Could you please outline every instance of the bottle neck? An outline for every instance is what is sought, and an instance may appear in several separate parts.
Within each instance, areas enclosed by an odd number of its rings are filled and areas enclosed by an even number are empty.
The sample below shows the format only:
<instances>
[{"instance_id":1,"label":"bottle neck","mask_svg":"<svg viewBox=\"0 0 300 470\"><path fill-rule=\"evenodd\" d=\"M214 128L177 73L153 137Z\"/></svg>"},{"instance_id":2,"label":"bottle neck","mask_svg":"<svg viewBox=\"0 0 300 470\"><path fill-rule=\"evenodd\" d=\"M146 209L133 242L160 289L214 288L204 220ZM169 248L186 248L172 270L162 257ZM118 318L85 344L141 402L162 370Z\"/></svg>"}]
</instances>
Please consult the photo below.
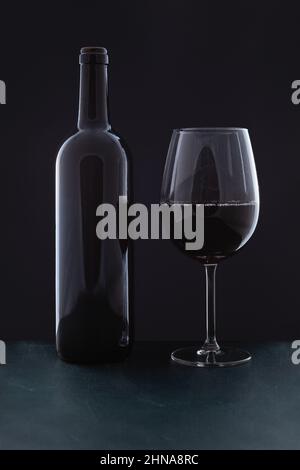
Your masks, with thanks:
<instances>
[{"instance_id":1,"label":"bottle neck","mask_svg":"<svg viewBox=\"0 0 300 470\"><path fill-rule=\"evenodd\" d=\"M88 129L94 129L109 130L110 128L108 112L108 97L107 74L107 65L95 63L80 64L80 88L79 105L78 128L79 130Z\"/></svg>"}]
</instances>

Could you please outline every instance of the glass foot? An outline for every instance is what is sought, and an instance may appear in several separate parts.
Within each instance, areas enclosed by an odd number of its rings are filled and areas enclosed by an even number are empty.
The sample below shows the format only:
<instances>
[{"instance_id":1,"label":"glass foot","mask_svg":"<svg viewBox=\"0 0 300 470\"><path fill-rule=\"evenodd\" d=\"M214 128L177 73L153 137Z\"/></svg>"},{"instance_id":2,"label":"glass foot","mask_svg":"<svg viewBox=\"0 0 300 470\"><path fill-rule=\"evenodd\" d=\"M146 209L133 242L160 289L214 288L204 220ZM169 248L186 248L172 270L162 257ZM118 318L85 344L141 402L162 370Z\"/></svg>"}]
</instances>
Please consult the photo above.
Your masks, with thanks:
<instances>
[{"instance_id":1,"label":"glass foot","mask_svg":"<svg viewBox=\"0 0 300 470\"><path fill-rule=\"evenodd\" d=\"M208 352L198 347L187 347L185 348L178 349L171 353L172 360L180 364L185 365L199 367L225 367L238 365L243 364L251 360L251 355L246 351L240 350L238 349L222 348L217 352Z\"/></svg>"}]
</instances>

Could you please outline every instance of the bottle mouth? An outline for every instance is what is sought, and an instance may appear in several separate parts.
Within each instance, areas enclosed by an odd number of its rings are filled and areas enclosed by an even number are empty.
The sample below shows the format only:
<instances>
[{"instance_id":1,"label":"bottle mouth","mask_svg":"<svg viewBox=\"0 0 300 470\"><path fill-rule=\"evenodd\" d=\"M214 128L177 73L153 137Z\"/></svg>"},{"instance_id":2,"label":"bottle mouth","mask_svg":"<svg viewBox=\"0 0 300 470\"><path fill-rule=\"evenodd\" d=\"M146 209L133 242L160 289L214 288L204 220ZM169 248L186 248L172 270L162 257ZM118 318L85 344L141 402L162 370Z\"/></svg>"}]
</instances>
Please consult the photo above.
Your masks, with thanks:
<instances>
[{"instance_id":1,"label":"bottle mouth","mask_svg":"<svg viewBox=\"0 0 300 470\"><path fill-rule=\"evenodd\" d=\"M98 64L102 64L107 65L109 62L107 51L104 47L84 47L80 49L79 63L82 64L87 64L91 63Z\"/></svg>"}]
</instances>

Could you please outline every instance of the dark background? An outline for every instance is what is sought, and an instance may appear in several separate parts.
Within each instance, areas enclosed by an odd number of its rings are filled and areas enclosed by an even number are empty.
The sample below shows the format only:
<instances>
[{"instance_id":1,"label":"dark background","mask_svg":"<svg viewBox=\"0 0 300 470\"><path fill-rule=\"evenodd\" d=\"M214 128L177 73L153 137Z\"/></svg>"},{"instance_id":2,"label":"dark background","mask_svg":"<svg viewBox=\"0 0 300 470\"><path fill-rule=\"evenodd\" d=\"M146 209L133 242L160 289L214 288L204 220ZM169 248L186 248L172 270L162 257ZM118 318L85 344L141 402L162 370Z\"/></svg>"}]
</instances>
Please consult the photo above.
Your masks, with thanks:
<instances>
[{"instance_id":1,"label":"dark background","mask_svg":"<svg viewBox=\"0 0 300 470\"><path fill-rule=\"evenodd\" d=\"M55 310L54 293L54 171L56 154L63 141L76 130L79 73L78 54L81 46L96 45L105 46L109 51L111 62L109 73L111 120L114 128L125 138L133 154L135 199L143 203L158 202L163 168L172 128L196 126L236 126L249 128L256 161L261 193L261 208L259 224L253 237L243 251L220 265L218 275L218 327L220 339L279 339L300 337L299 282L298 268L300 161L300 108L291 103L291 82L299 78L299 5L285 1L243 1L235 2L186 0L98 1L80 2L17 3L12 1L1 5L0 54L0 78L7 83L7 104L0 107L0 195L1 199L0 264L0 339L54 339ZM167 241L136 242L135 291L135 318L137 339L194 340L204 335L204 272L197 262L182 255Z\"/></svg>"}]
</instances>

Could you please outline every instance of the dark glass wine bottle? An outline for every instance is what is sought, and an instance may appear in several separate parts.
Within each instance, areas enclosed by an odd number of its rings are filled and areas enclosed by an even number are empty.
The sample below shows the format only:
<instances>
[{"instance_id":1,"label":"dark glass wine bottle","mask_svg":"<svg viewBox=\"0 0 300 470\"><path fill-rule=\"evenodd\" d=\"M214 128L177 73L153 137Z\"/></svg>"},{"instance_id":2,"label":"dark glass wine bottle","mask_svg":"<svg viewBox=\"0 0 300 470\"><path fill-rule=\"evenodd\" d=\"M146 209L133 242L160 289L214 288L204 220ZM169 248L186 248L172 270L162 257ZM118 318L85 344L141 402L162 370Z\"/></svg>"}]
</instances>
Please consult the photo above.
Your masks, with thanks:
<instances>
[{"instance_id":1,"label":"dark glass wine bottle","mask_svg":"<svg viewBox=\"0 0 300 470\"><path fill-rule=\"evenodd\" d=\"M123 141L111 131L108 114L107 91L107 71L108 57L106 49L98 47L81 48L80 61L80 88L78 132L67 140L60 149L56 164L56 335L57 351L60 357L66 361L82 363L97 362L108 362L123 359L128 354L131 344L131 278L131 249L127 240L110 239L100 240L96 233L96 226L100 219L96 215L96 208L103 203L108 203L117 208L120 196L129 198L128 160Z\"/></svg>"}]
</instances>

